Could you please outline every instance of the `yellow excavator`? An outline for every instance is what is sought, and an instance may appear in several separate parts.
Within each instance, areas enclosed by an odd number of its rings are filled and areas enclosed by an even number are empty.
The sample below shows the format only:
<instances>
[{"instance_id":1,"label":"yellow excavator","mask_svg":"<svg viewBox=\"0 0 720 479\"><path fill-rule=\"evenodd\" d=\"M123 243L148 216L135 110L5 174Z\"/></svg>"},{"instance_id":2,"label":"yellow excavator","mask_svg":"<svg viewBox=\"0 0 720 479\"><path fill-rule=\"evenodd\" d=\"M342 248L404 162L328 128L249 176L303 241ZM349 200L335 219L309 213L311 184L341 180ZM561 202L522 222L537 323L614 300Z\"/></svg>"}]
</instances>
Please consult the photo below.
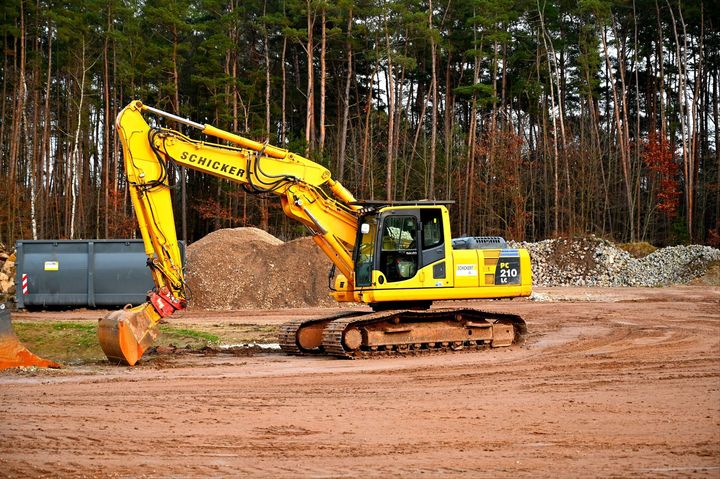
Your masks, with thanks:
<instances>
[{"instance_id":1,"label":"yellow excavator","mask_svg":"<svg viewBox=\"0 0 720 479\"><path fill-rule=\"evenodd\" d=\"M289 321L281 327L279 342L284 351L295 354L321 353L333 356L354 358L367 356L509 346L526 334L526 324L519 315L464 308L429 308L433 301L523 297L531 294L531 266L528 250L508 248L501 237L469 237L452 239L447 202L428 201L406 202L358 201L343 185L334 180L326 167L286 150L239 136L207 124L197 123L134 101L117 116L116 127L123 145L124 165L130 192L155 284L146 303L110 313L99 321L99 341L109 361L134 365L156 338L160 320L186 308L188 297L176 235L169 183L172 165L178 165L241 184L248 193L278 195L285 214L306 226L315 242L338 268L329 292L337 301L369 304L373 312L352 310L319 319ZM169 128L151 127L145 119L148 114L194 128L225 143L199 141ZM287 278L302 287L303 278L294 278L289 270Z\"/></svg>"}]
</instances>

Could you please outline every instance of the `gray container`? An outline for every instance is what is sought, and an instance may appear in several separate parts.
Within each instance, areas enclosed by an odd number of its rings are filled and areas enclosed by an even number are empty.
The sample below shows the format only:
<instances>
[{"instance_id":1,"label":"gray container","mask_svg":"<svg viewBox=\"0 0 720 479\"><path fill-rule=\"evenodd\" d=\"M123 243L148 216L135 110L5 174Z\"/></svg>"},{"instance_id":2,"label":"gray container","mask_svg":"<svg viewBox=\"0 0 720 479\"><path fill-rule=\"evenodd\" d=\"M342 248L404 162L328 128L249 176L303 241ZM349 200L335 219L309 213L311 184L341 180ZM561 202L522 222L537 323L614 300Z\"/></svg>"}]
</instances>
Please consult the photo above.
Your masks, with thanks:
<instances>
[{"instance_id":1,"label":"gray container","mask_svg":"<svg viewBox=\"0 0 720 479\"><path fill-rule=\"evenodd\" d=\"M56 306L75 307L107 307L143 303L146 299L146 293L154 287L142 240L20 240L16 242L17 308ZM181 241L180 247L184 263L184 245Z\"/></svg>"}]
</instances>

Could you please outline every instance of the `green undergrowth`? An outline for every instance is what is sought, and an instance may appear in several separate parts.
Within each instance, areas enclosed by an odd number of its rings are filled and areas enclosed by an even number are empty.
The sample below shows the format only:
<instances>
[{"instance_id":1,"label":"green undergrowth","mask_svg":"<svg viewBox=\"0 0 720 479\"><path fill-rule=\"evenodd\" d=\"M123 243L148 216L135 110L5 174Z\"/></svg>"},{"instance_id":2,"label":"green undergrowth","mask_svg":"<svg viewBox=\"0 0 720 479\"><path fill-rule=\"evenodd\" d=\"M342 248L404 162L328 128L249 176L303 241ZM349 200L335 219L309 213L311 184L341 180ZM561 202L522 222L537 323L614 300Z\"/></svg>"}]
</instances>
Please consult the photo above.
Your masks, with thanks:
<instances>
[{"instance_id":1,"label":"green undergrowth","mask_svg":"<svg viewBox=\"0 0 720 479\"><path fill-rule=\"evenodd\" d=\"M13 327L18 338L30 351L42 357L67 364L79 364L105 361L105 356L99 344L97 336L97 322L55 321L13 321ZM222 338L218 335L203 331L185 328L179 328L168 325L160 325L161 334L155 344L159 346L166 346L173 345L179 347L197 349L210 345L220 343Z\"/></svg>"},{"instance_id":2,"label":"green undergrowth","mask_svg":"<svg viewBox=\"0 0 720 479\"><path fill-rule=\"evenodd\" d=\"M166 342L178 345L178 342L183 345L188 344L194 346L187 341L200 342L202 346L212 343L217 343L220 341L220 337L214 334L202 331L183 328L178 328L166 325L161 325L160 330L162 334L159 342Z\"/></svg>"}]
</instances>

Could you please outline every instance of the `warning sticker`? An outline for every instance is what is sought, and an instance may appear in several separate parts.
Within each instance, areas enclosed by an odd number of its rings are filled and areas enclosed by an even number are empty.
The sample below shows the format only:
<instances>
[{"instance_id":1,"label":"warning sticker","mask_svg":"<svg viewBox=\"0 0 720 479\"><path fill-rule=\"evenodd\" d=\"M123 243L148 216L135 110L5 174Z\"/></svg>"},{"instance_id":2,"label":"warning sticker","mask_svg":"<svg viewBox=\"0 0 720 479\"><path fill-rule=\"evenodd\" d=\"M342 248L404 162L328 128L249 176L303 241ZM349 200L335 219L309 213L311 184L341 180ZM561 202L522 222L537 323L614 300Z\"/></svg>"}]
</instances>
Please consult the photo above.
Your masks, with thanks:
<instances>
[{"instance_id":1,"label":"warning sticker","mask_svg":"<svg viewBox=\"0 0 720 479\"><path fill-rule=\"evenodd\" d=\"M477 265L473 264L457 264L456 267L456 276L477 276L478 274Z\"/></svg>"},{"instance_id":2,"label":"warning sticker","mask_svg":"<svg viewBox=\"0 0 720 479\"><path fill-rule=\"evenodd\" d=\"M48 261L44 262L44 270L47 271L58 271L59 269L59 262L57 261Z\"/></svg>"}]
</instances>

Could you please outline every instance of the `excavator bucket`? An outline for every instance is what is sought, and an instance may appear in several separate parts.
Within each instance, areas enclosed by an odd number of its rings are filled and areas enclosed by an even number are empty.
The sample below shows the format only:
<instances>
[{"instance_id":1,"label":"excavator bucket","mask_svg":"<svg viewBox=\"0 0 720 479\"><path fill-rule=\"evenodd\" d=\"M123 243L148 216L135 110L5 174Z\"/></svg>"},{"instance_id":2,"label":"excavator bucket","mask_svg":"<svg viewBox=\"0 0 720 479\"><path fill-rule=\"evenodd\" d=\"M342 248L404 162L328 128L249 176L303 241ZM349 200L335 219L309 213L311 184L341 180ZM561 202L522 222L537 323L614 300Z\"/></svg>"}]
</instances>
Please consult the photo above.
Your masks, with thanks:
<instances>
[{"instance_id":1,"label":"excavator bucket","mask_svg":"<svg viewBox=\"0 0 720 479\"><path fill-rule=\"evenodd\" d=\"M44 359L30 352L19 340L15 334L11 323L10 312L0 304L0 336L0 370L18 367L27 367L31 366L47 368L60 368L61 365L53 361Z\"/></svg>"},{"instance_id":2,"label":"excavator bucket","mask_svg":"<svg viewBox=\"0 0 720 479\"><path fill-rule=\"evenodd\" d=\"M127 308L110 313L99 321L98 330L98 336L100 344L107 358L112 362L122 363L134 366L146 350L151 346L158 335L159 331L147 315L143 306L134 308Z\"/></svg>"}]
</instances>

